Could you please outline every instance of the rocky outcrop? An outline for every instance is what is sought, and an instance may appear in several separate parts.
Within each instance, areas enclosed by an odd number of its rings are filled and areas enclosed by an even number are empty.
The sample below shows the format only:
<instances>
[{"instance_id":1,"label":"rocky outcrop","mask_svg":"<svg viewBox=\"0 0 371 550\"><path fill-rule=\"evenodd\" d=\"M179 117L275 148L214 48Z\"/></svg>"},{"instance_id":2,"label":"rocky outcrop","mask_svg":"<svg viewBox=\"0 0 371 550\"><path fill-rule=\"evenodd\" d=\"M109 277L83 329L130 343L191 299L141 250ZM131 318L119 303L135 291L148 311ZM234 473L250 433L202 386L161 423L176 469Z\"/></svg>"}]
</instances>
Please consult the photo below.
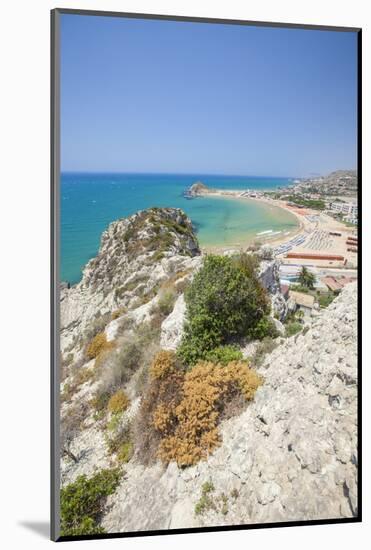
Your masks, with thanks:
<instances>
[{"instance_id":1,"label":"rocky outcrop","mask_svg":"<svg viewBox=\"0 0 371 550\"><path fill-rule=\"evenodd\" d=\"M212 191L212 190L205 185L205 184L200 181L198 181L191 185L191 186L188 190L187 195L193 197L201 195L206 194Z\"/></svg>"},{"instance_id":2,"label":"rocky outcrop","mask_svg":"<svg viewBox=\"0 0 371 550\"><path fill-rule=\"evenodd\" d=\"M279 322L285 320L288 310L286 301L280 290L280 283L279 272L280 264L279 260L266 260L262 259L260 263L258 276L260 281L265 289L269 292L271 298L272 310L272 315L278 318Z\"/></svg>"},{"instance_id":3,"label":"rocky outcrop","mask_svg":"<svg viewBox=\"0 0 371 550\"><path fill-rule=\"evenodd\" d=\"M125 467L125 477L115 494L109 497L108 511L103 519L103 527L109 532L114 532L189 527L353 517L357 514L357 342L356 302L357 289L354 283L347 286L333 303L314 318L308 331L285 340L265 359L260 371L265 379L264 385L258 389L255 399L243 414L222 423L223 444L203 463L181 470L173 462L167 467L157 464L151 467L144 467L132 461ZM202 485L209 480L215 486L210 495L216 506L198 515L195 514L195 506L201 495Z\"/></svg>"},{"instance_id":4,"label":"rocky outcrop","mask_svg":"<svg viewBox=\"0 0 371 550\"><path fill-rule=\"evenodd\" d=\"M65 284L61 289L61 346L63 351L72 346L90 325L98 318L116 311L133 310L149 302L156 296L161 283L180 271L192 270L199 257L200 252L190 219L180 209L170 208L153 208L138 213L130 217L113 222L102 235L100 248L97 256L88 262L84 270L81 282L69 289Z\"/></svg>"}]
</instances>

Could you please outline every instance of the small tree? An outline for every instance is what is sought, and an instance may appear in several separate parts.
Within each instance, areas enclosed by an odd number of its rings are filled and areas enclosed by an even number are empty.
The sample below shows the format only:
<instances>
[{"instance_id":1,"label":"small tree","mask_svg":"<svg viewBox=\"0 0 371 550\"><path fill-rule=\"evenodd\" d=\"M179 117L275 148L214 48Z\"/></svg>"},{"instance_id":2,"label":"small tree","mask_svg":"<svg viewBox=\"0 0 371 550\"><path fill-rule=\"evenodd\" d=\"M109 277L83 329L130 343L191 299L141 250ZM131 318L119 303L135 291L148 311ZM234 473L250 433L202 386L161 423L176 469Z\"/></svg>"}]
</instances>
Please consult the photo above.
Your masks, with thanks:
<instances>
[{"instance_id":1,"label":"small tree","mask_svg":"<svg viewBox=\"0 0 371 550\"><path fill-rule=\"evenodd\" d=\"M315 275L311 272L304 266L303 266L299 275L298 279L300 284L310 289L314 288L315 279Z\"/></svg>"},{"instance_id":2,"label":"small tree","mask_svg":"<svg viewBox=\"0 0 371 550\"><path fill-rule=\"evenodd\" d=\"M185 299L187 307L187 320L181 345L178 353L185 363L189 365L193 364L199 359L205 358L206 352L247 335L248 331L256 327L260 320L269 313L269 303L266 292L260 283L256 275L258 259L251 255L243 255L233 258L222 256L210 255L205 258L203 266L195 276L191 284L185 292Z\"/></svg>"}]
</instances>

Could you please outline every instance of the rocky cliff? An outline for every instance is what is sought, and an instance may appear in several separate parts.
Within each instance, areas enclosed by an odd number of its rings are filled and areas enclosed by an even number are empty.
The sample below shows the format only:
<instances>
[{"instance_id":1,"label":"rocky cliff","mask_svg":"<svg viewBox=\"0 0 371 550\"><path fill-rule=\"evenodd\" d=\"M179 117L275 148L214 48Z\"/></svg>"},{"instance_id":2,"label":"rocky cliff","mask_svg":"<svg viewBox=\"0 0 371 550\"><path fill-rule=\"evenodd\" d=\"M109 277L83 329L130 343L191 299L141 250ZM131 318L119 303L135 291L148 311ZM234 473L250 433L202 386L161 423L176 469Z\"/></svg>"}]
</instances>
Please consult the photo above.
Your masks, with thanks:
<instances>
[{"instance_id":1,"label":"rocky cliff","mask_svg":"<svg viewBox=\"0 0 371 550\"><path fill-rule=\"evenodd\" d=\"M81 283L69 288L62 284L61 293L61 342L62 352L72 348L84 332L95 319L117 311L133 310L157 298L157 292L160 284L178 272L184 272L192 270L199 260L200 252L191 222L182 210L173 208L153 208L138 213L128 218L121 219L110 224L107 230L103 232L98 255L89 261L84 269Z\"/></svg>"},{"instance_id":2,"label":"rocky cliff","mask_svg":"<svg viewBox=\"0 0 371 550\"><path fill-rule=\"evenodd\" d=\"M265 384L258 390L255 400L242 415L224 422L222 430L224 444L206 461L182 471L173 462L166 468L159 464L147 468L135 463L127 465L125 478L115 495L110 498L108 511L103 520L104 527L111 532L264 522L291 521L351 517L357 515L357 382L356 285L352 284L345 288L340 296L314 320L311 328L305 333L287 339L266 357L260 372L265 376ZM205 496L205 482L209 490L206 508L199 504Z\"/></svg>"}]
</instances>

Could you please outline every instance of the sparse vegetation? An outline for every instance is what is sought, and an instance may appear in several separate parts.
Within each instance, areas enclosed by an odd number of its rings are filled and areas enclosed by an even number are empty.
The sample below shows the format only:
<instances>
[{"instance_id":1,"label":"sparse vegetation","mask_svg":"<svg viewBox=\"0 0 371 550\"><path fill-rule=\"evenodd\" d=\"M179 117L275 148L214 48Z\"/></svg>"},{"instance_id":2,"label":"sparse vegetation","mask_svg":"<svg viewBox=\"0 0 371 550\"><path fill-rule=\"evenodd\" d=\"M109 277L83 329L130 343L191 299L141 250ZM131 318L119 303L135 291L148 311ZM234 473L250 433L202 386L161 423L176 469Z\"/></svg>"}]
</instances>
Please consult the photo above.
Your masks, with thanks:
<instances>
[{"instance_id":1,"label":"sparse vegetation","mask_svg":"<svg viewBox=\"0 0 371 550\"><path fill-rule=\"evenodd\" d=\"M127 409L129 405L129 400L127 396L124 391L120 389L110 397L107 406L108 411L114 414L121 413Z\"/></svg>"},{"instance_id":2,"label":"sparse vegetation","mask_svg":"<svg viewBox=\"0 0 371 550\"><path fill-rule=\"evenodd\" d=\"M123 307L122 307L118 309L114 311L113 311L111 316L112 320L114 320L120 317L126 313L127 313L127 308Z\"/></svg>"},{"instance_id":3,"label":"sparse vegetation","mask_svg":"<svg viewBox=\"0 0 371 550\"><path fill-rule=\"evenodd\" d=\"M84 340L91 340L98 334L104 331L105 328L109 321L110 321L111 317L109 313L103 314L105 315L98 314L92 322L89 327L85 332L84 336Z\"/></svg>"},{"instance_id":4,"label":"sparse vegetation","mask_svg":"<svg viewBox=\"0 0 371 550\"><path fill-rule=\"evenodd\" d=\"M253 359L253 363L257 366L262 366L265 356L270 353L277 347L278 343L272 338L268 336L263 339L258 345L255 351Z\"/></svg>"},{"instance_id":5,"label":"sparse vegetation","mask_svg":"<svg viewBox=\"0 0 371 550\"><path fill-rule=\"evenodd\" d=\"M195 515L202 515L211 510L217 511L224 515L228 515L228 496L224 493L218 494L220 495L215 494L215 488L212 482L210 481L204 483L201 488L201 496L195 506Z\"/></svg>"},{"instance_id":6,"label":"sparse vegetation","mask_svg":"<svg viewBox=\"0 0 371 550\"><path fill-rule=\"evenodd\" d=\"M112 349L113 345L112 342L108 342L106 336L104 332L100 332L94 336L87 346L86 351L86 355L89 360L93 359L103 352L109 349Z\"/></svg>"},{"instance_id":7,"label":"sparse vegetation","mask_svg":"<svg viewBox=\"0 0 371 550\"><path fill-rule=\"evenodd\" d=\"M117 456L118 461L122 463L127 463L130 459L132 457L133 451L133 446L132 442L128 441L121 445L118 451Z\"/></svg>"},{"instance_id":8,"label":"sparse vegetation","mask_svg":"<svg viewBox=\"0 0 371 550\"><path fill-rule=\"evenodd\" d=\"M174 305L177 295L175 291L171 289L169 289L162 292L156 304L152 308L151 313L159 313L163 319L170 314L173 309Z\"/></svg>"},{"instance_id":9,"label":"sparse vegetation","mask_svg":"<svg viewBox=\"0 0 371 550\"><path fill-rule=\"evenodd\" d=\"M60 433L60 438L61 454L71 459L74 463L78 463L79 457L72 449L72 443L74 439L81 431L82 425L88 414L88 406L85 402L81 401L71 406L68 413L63 416L61 420Z\"/></svg>"},{"instance_id":10,"label":"sparse vegetation","mask_svg":"<svg viewBox=\"0 0 371 550\"><path fill-rule=\"evenodd\" d=\"M325 308L329 306L332 303L336 296L334 293L329 293L322 295L318 298L318 302L321 308Z\"/></svg>"},{"instance_id":11,"label":"sparse vegetation","mask_svg":"<svg viewBox=\"0 0 371 550\"><path fill-rule=\"evenodd\" d=\"M60 503L61 509L61 536L73 536L105 533L103 529L99 524L100 519L104 510L105 501L108 496L114 493L119 483L122 473L117 469L107 469L100 472L89 478L85 475L79 476L76 481L61 489Z\"/></svg>"},{"instance_id":12,"label":"sparse vegetation","mask_svg":"<svg viewBox=\"0 0 371 550\"><path fill-rule=\"evenodd\" d=\"M201 492L201 496L199 500L195 506L195 514L200 515L211 509L215 509L216 508L215 504L211 495L215 490L214 486L212 482L206 482L202 485Z\"/></svg>"},{"instance_id":13,"label":"sparse vegetation","mask_svg":"<svg viewBox=\"0 0 371 550\"><path fill-rule=\"evenodd\" d=\"M296 321L292 321L292 322L287 323L285 328L287 337L290 337L298 333L303 329L303 325L300 323Z\"/></svg>"},{"instance_id":14,"label":"sparse vegetation","mask_svg":"<svg viewBox=\"0 0 371 550\"><path fill-rule=\"evenodd\" d=\"M125 449L126 449L126 455L127 459L126 462L131 458L133 446L132 445L132 436L130 426L128 423L122 424L121 422L121 417L118 417L119 421L117 426L114 432L106 433L106 442L109 454L116 454L119 461L123 458ZM121 459L119 458L121 453Z\"/></svg>"},{"instance_id":15,"label":"sparse vegetation","mask_svg":"<svg viewBox=\"0 0 371 550\"><path fill-rule=\"evenodd\" d=\"M94 377L94 371L91 369L81 365L81 361L71 367L69 376L67 381L65 380L61 394L61 402L70 402L75 394L79 391L80 387L87 382L92 380Z\"/></svg>"}]
</instances>

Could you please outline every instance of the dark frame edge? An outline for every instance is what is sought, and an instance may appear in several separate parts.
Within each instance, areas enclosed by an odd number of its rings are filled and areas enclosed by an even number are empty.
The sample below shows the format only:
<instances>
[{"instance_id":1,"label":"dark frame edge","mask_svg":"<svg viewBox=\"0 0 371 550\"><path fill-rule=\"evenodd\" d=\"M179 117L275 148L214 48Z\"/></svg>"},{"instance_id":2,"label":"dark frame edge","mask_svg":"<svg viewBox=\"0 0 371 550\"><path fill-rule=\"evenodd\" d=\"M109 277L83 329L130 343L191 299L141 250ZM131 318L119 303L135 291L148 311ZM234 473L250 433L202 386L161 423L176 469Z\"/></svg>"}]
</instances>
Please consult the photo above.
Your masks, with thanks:
<instances>
[{"instance_id":1,"label":"dark frame edge","mask_svg":"<svg viewBox=\"0 0 371 550\"><path fill-rule=\"evenodd\" d=\"M56 8L53 11L63 14L110 17L116 17L138 19L157 20L201 23L224 24L247 26L270 27L316 30L327 30L345 32L358 32L362 28L354 27L335 26L314 24L305 24L282 22L256 21L222 18L213 18L194 16L183 16L167 14L155 14L132 12L126 12L106 11L72 8Z\"/></svg>"},{"instance_id":2,"label":"dark frame edge","mask_svg":"<svg viewBox=\"0 0 371 550\"><path fill-rule=\"evenodd\" d=\"M59 87L60 83L59 72L59 54L60 50L59 35L59 10L51 10L50 15L51 19L50 36L50 71L51 85L50 108L50 213L51 280L50 293L51 311L50 328L51 332L50 385L51 464L50 497L51 502L50 511L50 538L54 541L60 540L60 515L59 508L60 486L59 451L59 350L59 241L59 170L60 166L59 157L59 132L60 128L59 121L60 106Z\"/></svg>"},{"instance_id":3,"label":"dark frame edge","mask_svg":"<svg viewBox=\"0 0 371 550\"><path fill-rule=\"evenodd\" d=\"M357 310L357 332L358 340L357 344L358 352L358 356L357 371L358 375L357 398L357 422L358 466L357 502L358 508L358 516L362 522L362 443L362 256L363 250L362 225L362 140L362 28L357 31L357 111L356 115L357 119L357 164L358 186L358 210L360 213L358 216L358 239L359 243L358 266L358 271Z\"/></svg>"}]
</instances>

